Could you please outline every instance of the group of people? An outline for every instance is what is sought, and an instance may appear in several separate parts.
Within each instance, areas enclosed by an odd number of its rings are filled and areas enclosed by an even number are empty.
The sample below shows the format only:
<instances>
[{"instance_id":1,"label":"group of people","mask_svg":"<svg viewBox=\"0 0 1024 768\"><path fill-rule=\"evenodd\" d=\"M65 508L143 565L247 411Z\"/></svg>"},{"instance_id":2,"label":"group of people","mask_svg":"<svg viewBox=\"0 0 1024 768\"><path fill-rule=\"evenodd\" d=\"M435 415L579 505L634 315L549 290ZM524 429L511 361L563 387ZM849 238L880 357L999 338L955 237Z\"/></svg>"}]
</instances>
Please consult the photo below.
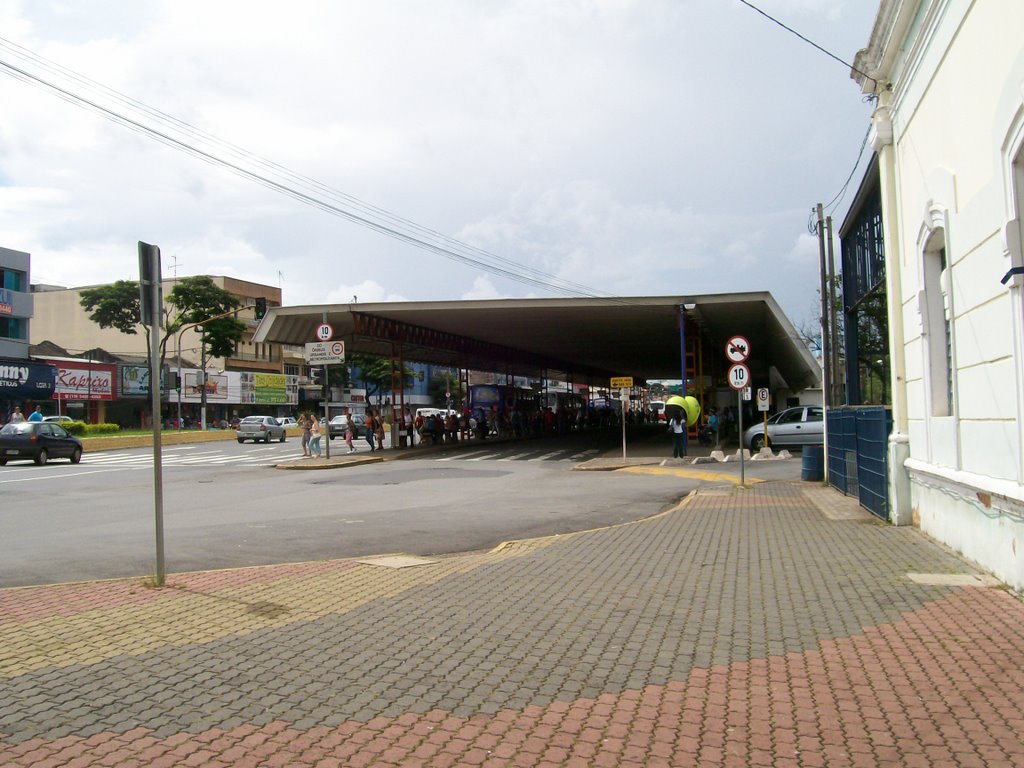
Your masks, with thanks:
<instances>
[{"instance_id":1,"label":"group of people","mask_svg":"<svg viewBox=\"0 0 1024 768\"><path fill-rule=\"evenodd\" d=\"M35 422L43 421L43 415L41 410L41 406L37 405L29 416L26 418L22 412L20 406L15 406L12 411L8 419L8 423L21 423L26 421Z\"/></svg>"},{"instance_id":2,"label":"group of people","mask_svg":"<svg viewBox=\"0 0 1024 768\"><path fill-rule=\"evenodd\" d=\"M322 437L329 432L329 424L320 420L315 412L303 412L295 423L302 431L301 444L304 458L322 458ZM364 420L365 438L371 451L383 449L385 436L383 421L371 410L367 410ZM351 413L345 413L345 428L343 438L349 454L356 453L354 439L357 433L357 426Z\"/></svg>"},{"instance_id":3,"label":"group of people","mask_svg":"<svg viewBox=\"0 0 1024 768\"><path fill-rule=\"evenodd\" d=\"M687 426L685 413L677 413L668 421L668 430L673 436L673 458L686 458L686 440ZM718 445L720 424L716 408L711 408L707 418L703 422L698 430L698 440L705 446Z\"/></svg>"}]
</instances>

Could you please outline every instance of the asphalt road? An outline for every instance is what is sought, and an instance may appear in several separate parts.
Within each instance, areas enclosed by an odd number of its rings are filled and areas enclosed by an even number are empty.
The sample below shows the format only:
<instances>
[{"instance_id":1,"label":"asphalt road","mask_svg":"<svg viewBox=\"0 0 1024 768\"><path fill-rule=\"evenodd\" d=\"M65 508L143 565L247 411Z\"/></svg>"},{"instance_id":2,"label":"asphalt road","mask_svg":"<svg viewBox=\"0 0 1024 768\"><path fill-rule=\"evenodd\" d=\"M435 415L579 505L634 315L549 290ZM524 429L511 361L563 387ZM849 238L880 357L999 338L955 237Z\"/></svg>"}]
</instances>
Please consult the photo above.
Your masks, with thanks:
<instances>
[{"instance_id":1,"label":"asphalt road","mask_svg":"<svg viewBox=\"0 0 1024 768\"><path fill-rule=\"evenodd\" d=\"M402 552L425 555L486 549L505 540L570 532L643 518L675 504L702 481L675 475L572 471L582 457L616 453L616 436L585 436L566 441L542 440L450 454L428 454L405 460L320 471L281 471L272 464L299 461L297 440L267 446L229 442L176 448L164 454L163 491L166 567L173 572ZM155 573L155 494L151 451L140 450L87 454L79 466L55 462L44 467L14 463L0 469L0 587L144 575Z\"/></svg>"}]
</instances>

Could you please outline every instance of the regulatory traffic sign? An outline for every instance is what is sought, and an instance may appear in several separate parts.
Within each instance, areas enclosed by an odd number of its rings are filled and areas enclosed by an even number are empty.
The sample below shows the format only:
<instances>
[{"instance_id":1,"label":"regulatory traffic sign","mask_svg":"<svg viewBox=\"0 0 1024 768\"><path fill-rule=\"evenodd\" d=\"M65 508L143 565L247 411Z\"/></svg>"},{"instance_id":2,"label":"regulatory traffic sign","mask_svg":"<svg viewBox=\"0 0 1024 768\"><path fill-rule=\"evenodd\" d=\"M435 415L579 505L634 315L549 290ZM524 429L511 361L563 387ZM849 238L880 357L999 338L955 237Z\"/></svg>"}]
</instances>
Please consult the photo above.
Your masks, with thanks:
<instances>
[{"instance_id":1,"label":"regulatory traffic sign","mask_svg":"<svg viewBox=\"0 0 1024 768\"><path fill-rule=\"evenodd\" d=\"M342 340L328 342L314 342L305 344L305 360L308 364L315 365L321 365L345 362L345 346Z\"/></svg>"},{"instance_id":2,"label":"regulatory traffic sign","mask_svg":"<svg viewBox=\"0 0 1024 768\"><path fill-rule=\"evenodd\" d=\"M742 363L746 361L750 353L750 347L749 343L745 337L736 335L730 338L727 343L725 349L726 355L729 361L733 363Z\"/></svg>"},{"instance_id":3,"label":"regulatory traffic sign","mask_svg":"<svg viewBox=\"0 0 1024 768\"><path fill-rule=\"evenodd\" d=\"M748 367L741 363L736 363L729 368L727 376L731 388L738 391L745 389L748 385L750 380L750 375Z\"/></svg>"},{"instance_id":4,"label":"regulatory traffic sign","mask_svg":"<svg viewBox=\"0 0 1024 768\"><path fill-rule=\"evenodd\" d=\"M330 341L333 337L333 329L331 325L327 323L322 323L317 326L316 335L320 341Z\"/></svg>"},{"instance_id":5,"label":"regulatory traffic sign","mask_svg":"<svg viewBox=\"0 0 1024 768\"><path fill-rule=\"evenodd\" d=\"M760 411L769 411L769 388L758 388L756 397L758 409Z\"/></svg>"}]
</instances>

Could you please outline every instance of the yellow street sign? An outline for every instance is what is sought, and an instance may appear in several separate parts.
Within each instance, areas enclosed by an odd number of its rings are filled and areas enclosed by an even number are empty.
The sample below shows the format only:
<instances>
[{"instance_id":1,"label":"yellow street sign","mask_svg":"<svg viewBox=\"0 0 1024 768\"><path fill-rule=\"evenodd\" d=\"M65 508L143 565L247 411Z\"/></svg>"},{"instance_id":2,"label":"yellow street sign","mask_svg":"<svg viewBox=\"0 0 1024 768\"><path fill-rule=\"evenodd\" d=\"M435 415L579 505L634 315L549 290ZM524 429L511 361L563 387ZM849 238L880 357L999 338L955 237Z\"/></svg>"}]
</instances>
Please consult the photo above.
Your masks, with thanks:
<instances>
[{"instance_id":1,"label":"yellow street sign","mask_svg":"<svg viewBox=\"0 0 1024 768\"><path fill-rule=\"evenodd\" d=\"M633 377L612 377L610 380L610 388L629 388L633 386Z\"/></svg>"}]
</instances>

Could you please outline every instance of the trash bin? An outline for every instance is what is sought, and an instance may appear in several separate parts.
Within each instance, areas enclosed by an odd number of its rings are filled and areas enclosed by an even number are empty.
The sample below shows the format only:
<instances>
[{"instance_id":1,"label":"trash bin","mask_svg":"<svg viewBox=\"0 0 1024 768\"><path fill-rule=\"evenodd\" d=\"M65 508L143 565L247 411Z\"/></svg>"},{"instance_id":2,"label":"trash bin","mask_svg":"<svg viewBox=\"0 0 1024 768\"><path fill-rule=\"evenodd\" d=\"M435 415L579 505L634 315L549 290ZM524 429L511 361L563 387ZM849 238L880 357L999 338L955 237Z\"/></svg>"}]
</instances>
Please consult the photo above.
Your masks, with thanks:
<instances>
[{"instance_id":1,"label":"trash bin","mask_svg":"<svg viewBox=\"0 0 1024 768\"><path fill-rule=\"evenodd\" d=\"M802 453L802 462L801 479L807 481L822 481L824 474L824 452L822 446L804 446Z\"/></svg>"}]
</instances>

